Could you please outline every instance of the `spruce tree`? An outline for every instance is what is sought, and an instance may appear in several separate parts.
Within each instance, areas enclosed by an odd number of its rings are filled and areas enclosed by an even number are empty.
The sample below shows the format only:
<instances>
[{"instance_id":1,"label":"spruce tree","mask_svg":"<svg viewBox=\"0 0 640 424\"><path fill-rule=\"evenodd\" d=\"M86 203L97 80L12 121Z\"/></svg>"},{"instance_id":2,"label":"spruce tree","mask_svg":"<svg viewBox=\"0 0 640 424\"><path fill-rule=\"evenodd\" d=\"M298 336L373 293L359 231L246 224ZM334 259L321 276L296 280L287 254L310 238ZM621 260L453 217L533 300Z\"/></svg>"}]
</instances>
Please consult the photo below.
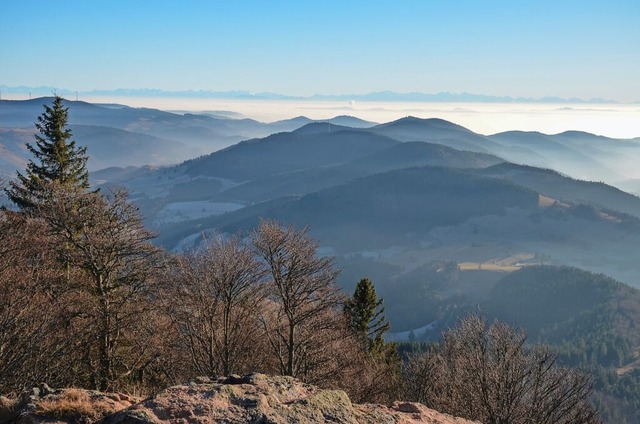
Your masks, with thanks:
<instances>
[{"instance_id":1,"label":"spruce tree","mask_svg":"<svg viewBox=\"0 0 640 424\"><path fill-rule=\"evenodd\" d=\"M37 119L35 126L39 133L35 135L36 142L34 146L27 142L27 147L36 159L28 162L25 176L17 171L17 180L10 183L10 187L6 191L9 198L23 211L28 211L40 205L45 201L48 191L47 185L56 184L68 189L84 191L89 187L88 174L86 167L87 160L86 147L77 147L75 141L71 139L72 135L71 131L68 127L68 108L63 106L63 99L56 94L52 106L43 105L45 110Z\"/></svg>"},{"instance_id":2,"label":"spruce tree","mask_svg":"<svg viewBox=\"0 0 640 424\"><path fill-rule=\"evenodd\" d=\"M352 329L363 337L368 339L369 350L373 352L381 352L385 346L383 335L391 327L384 314L383 298L378 299L373 282L367 278L363 278L357 285L353 297L345 302L344 309Z\"/></svg>"}]
</instances>

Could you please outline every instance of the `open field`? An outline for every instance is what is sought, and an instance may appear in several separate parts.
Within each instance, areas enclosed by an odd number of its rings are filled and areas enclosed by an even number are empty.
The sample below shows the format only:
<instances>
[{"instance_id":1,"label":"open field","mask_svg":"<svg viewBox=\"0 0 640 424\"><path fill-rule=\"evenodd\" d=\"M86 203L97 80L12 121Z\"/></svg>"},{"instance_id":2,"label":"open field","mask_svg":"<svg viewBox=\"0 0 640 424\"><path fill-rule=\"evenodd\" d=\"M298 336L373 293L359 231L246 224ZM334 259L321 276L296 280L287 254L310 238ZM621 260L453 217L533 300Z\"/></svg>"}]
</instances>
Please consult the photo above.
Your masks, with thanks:
<instances>
[{"instance_id":1,"label":"open field","mask_svg":"<svg viewBox=\"0 0 640 424\"><path fill-rule=\"evenodd\" d=\"M458 264L461 271L480 270L490 271L507 272L512 272L520 269L522 266L508 265L503 265L496 263L489 263L467 262L463 262Z\"/></svg>"}]
</instances>

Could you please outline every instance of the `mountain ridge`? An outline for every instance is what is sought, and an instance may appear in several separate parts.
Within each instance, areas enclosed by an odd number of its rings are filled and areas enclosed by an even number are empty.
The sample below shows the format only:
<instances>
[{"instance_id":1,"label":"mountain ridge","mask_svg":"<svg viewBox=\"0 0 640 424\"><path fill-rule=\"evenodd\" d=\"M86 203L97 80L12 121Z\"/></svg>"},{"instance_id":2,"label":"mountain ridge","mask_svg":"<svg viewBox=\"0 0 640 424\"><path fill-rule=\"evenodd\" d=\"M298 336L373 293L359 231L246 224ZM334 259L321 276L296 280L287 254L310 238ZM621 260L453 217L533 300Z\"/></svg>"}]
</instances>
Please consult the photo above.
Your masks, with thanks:
<instances>
[{"instance_id":1,"label":"mountain ridge","mask_svg":"<svg viewBox=\"0 0 640 424\"><path fill-rule=\"evenodd\" d=\"M29 87L25 86L13 87L1 85L0 90L6 93L21 94L33 93L38 94L57 92L58 94L76 97L75 94L88 95L134 96L157 97L182 97L205 98L257 99L274 100L335 100L406 101L439 102L465 102L504 103L594 103L611 104L620 103L613 100L598 98L583 99L575 97L567 98L548 96L538 98L488 95L463 92L459 93L443 92L436 93L377 91L361 94L354 93L348 94L316 94L305 96L290 95L267 92L260 92L256 93L240 90L223 91L203 90L191 90L173 91L158 89L129 89L123 88L108 90L98 90L80 91L43 86L37 87Z\"/></svg>"}]
</instances>

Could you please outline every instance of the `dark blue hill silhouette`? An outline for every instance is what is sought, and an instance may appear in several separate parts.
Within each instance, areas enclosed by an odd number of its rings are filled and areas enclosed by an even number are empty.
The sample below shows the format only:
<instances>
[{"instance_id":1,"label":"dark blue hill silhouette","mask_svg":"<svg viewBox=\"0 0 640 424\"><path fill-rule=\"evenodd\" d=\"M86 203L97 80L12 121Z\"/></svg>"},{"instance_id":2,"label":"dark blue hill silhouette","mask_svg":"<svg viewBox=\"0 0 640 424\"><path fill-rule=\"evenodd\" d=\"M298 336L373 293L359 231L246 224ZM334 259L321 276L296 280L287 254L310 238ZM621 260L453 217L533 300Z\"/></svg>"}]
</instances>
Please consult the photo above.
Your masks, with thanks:
<instances>
[{"instance_id":1,"label":"dark blue hill silhouette","mask_svg":"<svg viewBox=\"0 0 640 424\"><path fill-rule=\"evenodd\" d=\"M238 211L192 223L181 231L192 231L194 225L203 228L216 228L224 232L247 231L255 227L261 218L271 218L299 226L310 226L315 234L327 240L350 239L354 242L374 239L383 240L387 243L406 237L407 233L422 234L437 226L460 224L472 217L490 214L499 215L505 213L508 208L535 210L538 204L538 193L503 180L481 176L471 171L437 167L419 167L395 170L357 179L301 196L282 197L242 209ZM177 237L179 231L171 235L167 234L167 238Z\"/></svg>"},{"instance_id":2,"label":"dark blue hill silhouette","mask_svg":"<svg viewBox=\"0 0 640 424\"><path fill-rule=\"evenodd\" d=\"M309 168L339 164L379 151L399 143L387 137L354 130L345 130L329 133L314 133L309 134L299 133L280 133L261 139L248 140L223 150L195 160L186 165L188 174L214 176L239 181L250 180ZM319 124L311 124L315 127Z\"/></svg>"},{"instance_id":3,"label":"dark blue hill silhouette","mask_svg":"<svg viewBox=\"0 0 640 424\"><path fill-rule=\"evenodd\" d=\"M279 174L253 180L230 189L222 194L226 200L238 200L252 202L258 202L281 196L304 194L347 182L356 178L362 177L397 169L421 166L440 166L456 168L482 168L503 162L500 158L490 155L472 152L460 151L440 145L421 142L408 142L394 145L361 158L338 165L328 166L321 166L288 173Z\"/></svg>"},{"instance_id":4,"label":"dark blue hill silhouette","mask_svg":"<svg viewBox=\"0 0 640 424\"><path fill-rule=\"evenodd\" d=\"M603 209L617 210L640 218L640 198L604 183L577 180L563 175L555 171L528 166L509 163L503 163L478 171L482 175L498 178L502 178L523 186L560 201L587 204Z\"/></svg>"}]
</instances>

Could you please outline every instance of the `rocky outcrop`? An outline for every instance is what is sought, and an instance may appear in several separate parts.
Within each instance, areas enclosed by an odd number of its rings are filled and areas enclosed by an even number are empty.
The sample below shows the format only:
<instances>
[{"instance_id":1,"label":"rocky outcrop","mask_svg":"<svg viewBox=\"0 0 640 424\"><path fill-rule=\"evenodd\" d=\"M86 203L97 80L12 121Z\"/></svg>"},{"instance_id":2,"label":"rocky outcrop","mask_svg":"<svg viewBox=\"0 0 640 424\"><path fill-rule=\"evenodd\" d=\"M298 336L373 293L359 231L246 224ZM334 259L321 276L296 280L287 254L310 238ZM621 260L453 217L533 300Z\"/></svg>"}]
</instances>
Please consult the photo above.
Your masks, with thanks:
<instances>
[{"instance_id":1,"label":"rocky outcrop","mask_svg":"<svg viewBox=\"0 0 640 424\"><path fill-rule=\"evenodd\" d=\"M186 385L172 387L149 399L104 419L103 424L197 423L261 423L265 424L294 423L404 423L463 424L469 421L439 413L416 403L397 402L390 406L352 404L346 393L340 390L324 390L288 377L272 377L260 374L227 378L215 380L201 379Z\"/></svg>"},{"instance_id":2,"label":"rocky outcrop","mask_svg":"<svg viewBox=\"0 0 640 424\"><path fill-rule=\"evenodd\" d=\"M187 384L171 387L144 401L132 404L130 399L121 399L120 395L102 394L102 398L96 397L98 392L88 392L96 401L103 402L110 400L123 406L119 412L105 414L104 408L92 416L94 420L102 424L203 423L260 423L264 424L307 423L342 423L346 424L369 423L397 423L470 424L470 421L439 413L416 403L397 402L390 406L352 404L345 391L321 389L289 377L273 377L260 374L253 374L244 377L234 376L218 379L202 378ZM41 396L32 404L36 407L18 413L19 423L53 423L92 422L77 414L68 416L49 416L39 405L51 396L64 397L64 391ZM82 392L76 389L67 389Z\"/></svg>"},{"instance_id":3,"label":"rocky outcrop","mask_svg":"<svg viewBox=\"0 0 640 424\"><path fill-rule=\"evenodd\" d=\"M42 384L22 394L19 399L11 400L0 396L0 424L9 424L64 423L85 424L98 422L104 417L127 408L140 401L140 399L117 393L109 393L71 388L65 389L51 389L47 384Z\"/></svg>"}]
</instances>

